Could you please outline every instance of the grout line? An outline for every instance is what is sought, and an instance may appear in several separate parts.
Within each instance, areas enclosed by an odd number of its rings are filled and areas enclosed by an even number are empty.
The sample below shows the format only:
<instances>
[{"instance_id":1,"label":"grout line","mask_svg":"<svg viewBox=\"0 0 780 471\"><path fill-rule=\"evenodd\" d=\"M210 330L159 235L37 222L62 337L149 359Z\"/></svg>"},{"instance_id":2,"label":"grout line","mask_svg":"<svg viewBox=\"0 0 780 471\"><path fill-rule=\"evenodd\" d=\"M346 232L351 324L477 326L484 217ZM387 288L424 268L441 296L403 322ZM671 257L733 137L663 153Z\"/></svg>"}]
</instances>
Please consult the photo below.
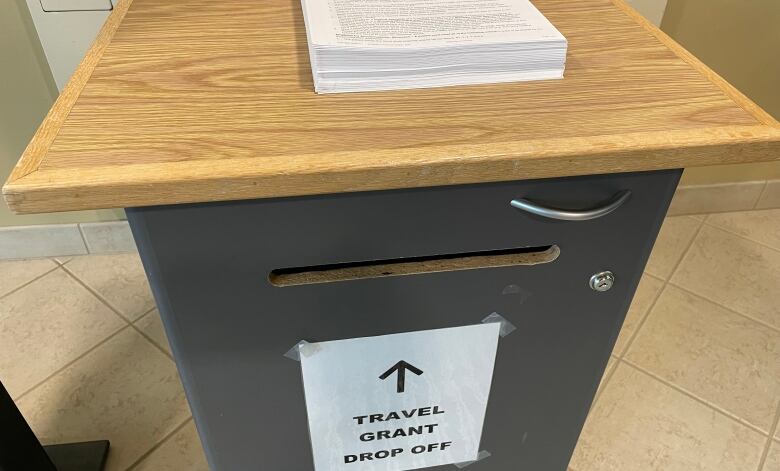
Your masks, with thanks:
<instances>
[{"instance_id":1,"label":"grout line","mask_svg":"<svg viewBox=\"0 0 780 471\"><path fill-rule=\"evenodd\" d=\"M709 218L709 213L703 220L699 221L699 225L688 243L682 254L675 264L670 274L666 280L665 280L667 285L678 270L686 256L687 256L694 244L696 240L706 224L707 219Z\"/></svg>"},{"instance_id":2,"label":"grout line","mask_svg":"<svg viewBox=\"0 0 780 471\"><path fill-rule=\"evenodd\" d=\"M777 410L776 410L773 421L773 424L770 428L770 434L768 438L761 456L757 471L761 471L765 465L769 454L770 449L774 440L774 437L778 429L778 422L780 422L780 402L778 402Z\"/></svg>"},{"instance_id":3,"label":"grout line","mask_svg":"<svg viewBox=\"0 0 780 471\"><path fill-rule=\"evenodd\" d=\"M614 351L609 355L616 360L615 364L612 369L605 374L593 400L591 406L591 410L596 404L618 367L623 356L628 350L644 321L649 315L652 309L659 298L665 286L665 281L664 283L643 315L633 334L629 338L621 353L616 354ZM646 276L653 278L659 281L663 281L663 280L653 275L643 272L643 277Z\"/></svg>"},{"instance_id":4,"label":"grout line","mask_svg":"<svg viewBox=\"0 0 780 471\"><path fill-rule=\"evenodd\" d=\"M766 434L761 429L739 417L731 413L720 408L715 403L710 403L675 384L665 379L629 360L626 356L637 337L647 321L661 296L668 286L672 286L683 290L720 306L721 305L697 294L684 289L671 282L672 278L693 246L697 238L709 219L709 214L701 222L676 264L668 278L664 280L664 284L650 307L627 342L627 344L619 356L620 361L637 369L693 399L722 414L762 434ZM750 318L724 306L721 306L731 312L738 314L743 317L747 317L755 322L755 319ZM775 328L761 322L762 325L766 325L774 330ZM616 365L612 373L617 369ZM606 386L606 381L602 388Z\"/></svg>"},{"instance_id":5,"label":"grout line","mask_svg":"<svg viewBox=\"0 0 780 471\"><path fill-rule=\"evenodd\" d=\"M601 386L597 392L592 403L591 408L595 406L596 402L601 396L618 367L623 360L633 344L656 305L672 277L677 270L698 236L709 214L705 214L702 220L696 220L698 225L691 238L667 278L664 278L643 272L643 276L649 276L663 282L651 303L643 314L634 331L629 337L621 352L611 354L618 360L612 370L603 379Z\"/></svg>"},{"instance_id":6,"label":"grout line","mask_svg":"<svg viewBox=\"0 0 780 471\"><path fill-rule=\"evenodd\" d=\"M31 392L44 384L55 376L71 366L115 337L130 326L126 325L121 327L78 356L61 367L13 399L14 401L18 401Z\"/></svg>"},{"instance_id":7,"label":"grout line","mask_svg":"<svg viewBox=\"0 0 780 471\"><path fill-rule=\"evenodd\" d=\"M135 321L131 325L138 333L151 343L165 355L176 363L175 359L164 347L160 346L157 342L135 325L135 324L158 308L154 307L143 314Z\"/></svg>"},{"instance_id":8,"label":"grout line","mask_svg":"<svg viewBox=\"0 0 780 471\"><path fill-rule=\"evenodd\" d=\"M603 383L594 400L594 406L600 398L621 363L630 366L722 415L743 425L767 437L767 432L739 417L699 397L662 377L657 375L626 358L628 352L639 334L664 291L671 285L711 302L728 310L753 321L757 320L733 310L698 294L682 288L671 282L672 278L693 246L697 238L705 225L726 231L708 222L709 214L699 221L699 225L667 279L663 280L664 283L650 306L632 334L623 350L618 356L618 361L604 379ZM769 431L767 439L757 471L761 471L765 463L780 420L780 404L778 404L774 419ZM763 322L757 321L763 325L775 330L779 329ZM758 242L748 238L742 237L753 242Z\"/></svg>"},{"instance_id":9,"label":"grout line","mask_svg":"<svg viewBox=\"0 0 780 471\"><path fill-rule=\"evenodd\" d=\"M76 255L72 255L58 256L50 257L50 260L51 259L60 266L63 266L71 262L74 258L85 257L91 255L89 254L78 254ZM69 258L63 262L61 262L56 258L67 258L65 257Z\"/></svg>"},{"instance_id":10,"label":"grout line","mask_svg":"<svg viewBox=\"0 0 780 471\"><path fill-rule=\"evenodd\" d=\"M641 277L645 278L645 277L654 279L659 282L663 283L667 280L657 275L644 271L643 272L643 276Z\"/></svg>"},{"instance_id":11,"label":"grout line","mask_svg":"<svg viewBox=\"0 0 780 471\"><path fill-rule=\"evenodd\" d=\"M676 272L690 250L703 227L705 223L707 216L702 220L698 221L698 226L691 237L681 255L674 265L674 266L667 278L661 279L663 283L651 304L640 320L631 336L629 338L624 348L619 354L619 359L624 359L646 322L650 316L658 301L669 284L673 276Z\"/></svg>"},{"instance_id":12,"label":"grout line","mask_svg":"<svg viewBox=\"0 0 780 471\"><path fill-rule=\"evenodd\" d=\"M57 270L62 266L56 263L58 262L54 262L56 266L41 274L23 283L15 288L11 289L11 290L4 294L0 295L0 299L7 297L16 292L28 286L34 282L40 279Z\"/></svg>"},{"instance_id":13,"label":"grout line","mask_svg":"<svg viewBox=\"0 0 780 471\"><path fill-rule=\"evenodd\" d=\"M633 333L629 337L621 352L616 355L617 358L623 358L633 343L639 332L660 298L668 283L668 281L652 275L645 273L642 276L648 276L662 282L661 286L653 298L650 304L642 315Z\"/></svg>"},{"instance_id":14,"label":"grout line","mask_svg":"<svg viewBox=\"0 0 780 471\"><path fill-rule=\"evenodd\" d=\"M758 198L753 206L753 210L758 210L758 206L762 200L768 190L769 186L769 180L767 180L764 185L764 186L759 194Z\"/></svg>"},{"instance_id":15,"label":"grout line","mask_svg":"<svg viewBox=\"0 0 780 471\"><path fill-rule=\"evenodd\" d=\"M774 247L765 243L751 238L720 226L710 222L705 221L705 224L710 227L719 230L737 237L744 240L757 244L761 246L769 249L776 252L780 252L780 248ZM759 211L764 211L763 209Z\"/></svg>"},{"instance_id":16,"label":"grout line","mask_svg":"<svg viewBox=\"0 0 780 471\"><path fill-rule=\"evenodd\" d=\"M740 417L702 398L674 383L662 377L627 359L620 360L627 365L643 373L690 398L716 412L766 437L768 432Z\"/></svg>"},{"instance_id":17,"label":"grout line","mask_svg":"<svg viewBox=\"0 0 780 471\"><path fill-rule=\"evenodd\" d=\"M765 321L740 312L732 308L683 286L671 281L672 277L671 274L666 284L671 285L687 293L712 303L730 312L755 322L774 331L780 332L780 327L770 324ZM674 270L672 275L676 272L680 264L689 251L694 241L705 225L711 228L730 234L747 241L752 242L774 251L780 251L780 250L728 230L709 222L709 214L702 223L702 225L699 229Z\"/></svg>"},{"instance_id":18,"label":"grout line","mask_svg":"<svg viewBox=\"0 0 780 471\"><path fill-rule=\"evenodd\" d=\"M91 287L74 273L67 267L63 265L62 269L81 285L100 300L104 304L111 310L115 313L123 320L127 323L132 325L133 322L116 308L106 299L97 291Z\"/></svg>"},{"instance_id":19,"label":"grout line","mask_svg":"<svg viewBox=\"0 0 780 471\"><path fill-rule=\"evenodd\" d=\"M140 329L134 324L156 308L156 305L141 314L133 321L132 321L113 306L98 292L92 288L78 277L66 267L62 265L62 269L86 289L95 296L113 312L119 316L123 320L135 331L152 344L155 348L159 350L168 358L175 362L175 359L165 349L160 346Z\"/></svg>"},{"instance_id":20,"label":"grout line","mask_svg":"<svg viewBox=\"0 0 780 471\"><path fill-rule=\"evenodd\" d=\"M155 306L144 312L134 321L132 322L135 323L139 321L139 320L153 311L158 308Z\"/></svg>"},{"instance_id":21,"label":"grout line","mask_svg":"<svg viewBox=\"0 0 780 471\"><path fill-rule=\"evenodd\" d=\"M780 442L780 436L778 436L778 432L780 432L780 401L778 401L778 407L775 418L774 423L774 428L771 432L770 438L774 440L776 439Z\"/></svg>"},{"instance_id":22,"label":"grout line","mask_svg":"<svg viewBox=\"0 0 780 471\"><path fill-rule=\"evenodd\" d=\"M713 300L701 294L674 283L669 282L670 285L688 294L704 300L713 304L729 312L759 324L764 327L768 328L773 331L780 333L780 327L772 325L765 321L740 312L730 307Z\"/></svg>"},{"instance_id":23,"label":"grout line","mask_svg":"<svg viewBox=\"0 0 780 471\"><path fill-rule=\"evenodd\" d=\"M167 351L150 337L147 335L133 324L131 324L131 327L146 340L149 342L164 355L171 360L176 364L176 360L173 358L172 354ZM178 369L178 364L177 367Z\"/></svg>"},{"instance_id":24,"label":"grout line","mask_svg":"<svg viewBox=\"0 0 780 471\"><path fill-rule=\"evenodd\" d=\"M140 464L154 452L158 449L186 426L193 420L193 417L190 415L183 423L174 428L175 429L165 436L148 450L144 453L134 462L130 466L125 469L125 471L130 471L135 468Z\"/></svg>"},{"instance_id":25,"label":"grout line","mask_svg":"<svg viewBox=\"0 0 780 471\"><path fill-rule=\"evenodd\" d=\"M88 245L86 241L86 236L85 238L80 222L77 226L80 235L87 255L91 254L92 252L89 245Z\"/></svg>"}]
</instances>

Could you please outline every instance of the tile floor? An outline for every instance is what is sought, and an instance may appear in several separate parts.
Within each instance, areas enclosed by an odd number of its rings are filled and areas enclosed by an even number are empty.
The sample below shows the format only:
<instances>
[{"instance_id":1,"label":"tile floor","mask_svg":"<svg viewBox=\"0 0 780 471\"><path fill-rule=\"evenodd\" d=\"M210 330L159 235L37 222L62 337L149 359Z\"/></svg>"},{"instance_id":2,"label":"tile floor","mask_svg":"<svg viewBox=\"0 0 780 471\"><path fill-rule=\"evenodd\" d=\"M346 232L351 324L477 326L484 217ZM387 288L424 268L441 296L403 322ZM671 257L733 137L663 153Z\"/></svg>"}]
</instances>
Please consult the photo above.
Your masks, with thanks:
<instances>
[{"instance_id":1,"label":"tile floor","mask_svg":"<svg viewBox=\"0 0 780 471\"><path fill-rule=\"evenodd\" d=\"M623 329L570 466L570 471L780 471L780 210L667 218ZM108 437L113 443L108 470L179 471L208 470L195 429L137 254L0 262L0 377L39 436L47 443Z\"/></svg>"}]
</instances>

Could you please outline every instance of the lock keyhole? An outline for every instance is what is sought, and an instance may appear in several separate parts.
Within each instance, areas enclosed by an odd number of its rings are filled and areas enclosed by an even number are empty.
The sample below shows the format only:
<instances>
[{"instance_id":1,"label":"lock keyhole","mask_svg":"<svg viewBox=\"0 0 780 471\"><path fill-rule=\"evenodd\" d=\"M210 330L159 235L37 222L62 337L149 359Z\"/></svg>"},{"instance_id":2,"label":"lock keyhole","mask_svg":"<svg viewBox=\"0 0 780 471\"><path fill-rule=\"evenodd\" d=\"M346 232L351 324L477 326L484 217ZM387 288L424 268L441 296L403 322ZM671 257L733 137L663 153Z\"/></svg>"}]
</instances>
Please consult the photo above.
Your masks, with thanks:
<instances>
[{"instance_id":1,"label":"lock keyhole","mask_svg":"<svg viewBox=\"0 0 780 471\"><path fill-rule=\"evenodd\" d=\"M605 271L598 273L594 274L590 279L590 287L594 290L598 292L604 292L610 290L614 284L615 280L614 274L610 271Z\"/></svg>"}]
</instances>

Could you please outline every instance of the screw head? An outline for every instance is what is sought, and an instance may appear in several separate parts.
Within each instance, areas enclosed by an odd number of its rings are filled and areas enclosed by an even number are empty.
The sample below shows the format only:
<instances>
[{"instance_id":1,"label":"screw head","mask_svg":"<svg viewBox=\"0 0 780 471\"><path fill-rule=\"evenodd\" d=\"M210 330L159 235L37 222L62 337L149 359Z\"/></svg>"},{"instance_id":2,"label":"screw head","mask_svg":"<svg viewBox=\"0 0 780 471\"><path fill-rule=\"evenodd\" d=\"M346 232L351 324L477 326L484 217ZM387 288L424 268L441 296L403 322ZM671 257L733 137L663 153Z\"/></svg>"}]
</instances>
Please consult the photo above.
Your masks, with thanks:
<instances>
[{"instance_id":1,"label":"screw head","mask_svg":"<svg viewBox=\"0 0 780 471\"><path fill-rule=\"evenodd\" d=\"M615 280L614 274L610 271L602 271L604 272L597 273L591 276L589 283L590 287L594 290L598 292L604 292L610 290L614 284Z\"/></svg>"}]
</instances>

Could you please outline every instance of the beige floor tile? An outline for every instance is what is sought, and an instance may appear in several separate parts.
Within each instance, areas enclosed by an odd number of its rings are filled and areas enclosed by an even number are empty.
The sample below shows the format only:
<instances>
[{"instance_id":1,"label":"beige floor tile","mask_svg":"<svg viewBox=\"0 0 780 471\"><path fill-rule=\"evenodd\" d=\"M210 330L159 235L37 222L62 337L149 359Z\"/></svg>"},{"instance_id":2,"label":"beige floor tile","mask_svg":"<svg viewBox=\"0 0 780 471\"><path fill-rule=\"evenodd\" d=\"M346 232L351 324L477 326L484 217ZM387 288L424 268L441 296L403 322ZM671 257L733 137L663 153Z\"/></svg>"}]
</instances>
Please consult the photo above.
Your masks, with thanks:
<instances>
[{"instance_id":1,"label":"beige floor tile","mask_svg":"<svg viewBox=\"0 0 780 471\"><path fill-rule=\"evenodd\" d=\"M590 414L572 460L571 469L578 471L748 471L757 469L766 438L759 433L723 415L631 367L620 363Z\"/></svg>"},{"instance_id":2,"label":"beige floor tile","mask_svg":"<svg viewBox=\"0 0 780 471\"><path fill-rule=\"evenodd\" d=\"M671 275L676 265L681 258L700 225L701 221L691 217L685 216L667 218L664 222L654 247L646 268L646 272L659 278L666 279Z\"/></svg>"},{"instance_id":3,"label":"beige floor tile","mask_svg":"<svg viewBox=\"0 0 780 471\"><path fill-rule=\"evenodd\" d=\"M0 377L13 398L17 396L77 358L127 324L91 293L59 269L0 299Z\"/></svg>"},{"instance_id":4,"label":"beige floor tile","mask_svg":"<svg viewBox=\"0 0 780 471\"><path fill-rule=\"evenodd\" d=\"M641 278L641 280L629 310L627 314L613 352L617 355L621 355L624 351L631 337L644 318L652 304L655 300L663 286L663 281L646 274Z\"/></svg>"},{"instance_id":5,"label":"beige floor tile","mask_svg":"<svg viewBox=\"0 0 780 471\"><path fill-rule=\"evenodd\" d=\"M662 294L626 355L626 359L690 392L703 400L735 415L769 433L780 396L780 333L701 298L669 285Z\"/></svg>"},{"instance_id":6,"label":"beige floor tile","mask_svg":"<svg viewBox=\"0 0 780 471\"><path fill-rule=\"evenodd\" d=\"M770 448L769 452L763 467L761 471L780 471L780 441L773 441Z\"/></svg>"},{"instance_id":7,"label":"beige floor tile","mask_svg":"<svg viewBox=\"0 0 780 471\"><path fill-rule=\"evenodd\" d=\"M177 432L135 467L131 471L209 471L209 467L201 446L194 422L190 421L187 425Z\"/></svg>"},{"instance_id":8,"label":"beige floor tile","mask_svg":"<svg viewBox=\"0 0 780 471\"><path fill-rule=\"evenodd\" d=\"M764 465L760 471L780 471L780 441L775 440L774 439L770 445L770 448Z\"/></svg>"},{"instance_id":9,"label":"beige floor tile","mask_svg":"<svg viewBox=\"0 0 780 471\"><path fill-rule=\"evenodd\" d=\"M780 441L773 441L770 448L769 452L763 467L761 471L780 471Z\"/></svg>"},{"instance_id":10,"label":"beige floor tile","mask_svg":"<svg viewBox=\"0 0 780 471\"><path fill-rule=\"evenodd\" d=\"M780 250L780 210L765 210L763 211L752 211L717 214L711 215L707 222L729 231L770 246Z\"/></svg>"},{"instance_id":11,"label":"beige floor tile","mask_svg":"<svg viewBox=\"0 0 780 471\"><path fill-rule=\"evenodd\" d=\"M48 259L36 259L32 260L0 261L0 297L41 275L55 268L58 264Z\"/></svg>"},{"instance_id":12,"label":"beige floor tile","mask_svg":"<svg viewBox=\"0 0 780 471\"><path fill-rule=\"evenodd\" d=\"M710 226L705 226L702 230L671 280L675 284L721 304L736 311L780 328L780 252Z\"/></svg>"},{"instance_id":13,"label":"beige floor tile","mask_svg":"<svg viewBox=\"0 0 780 471\"><path fill-rule=\"evenodd\" d=\"M109 439L111 443L107 471L123 471L157 443L187 420L190 415L179 379L172 361L134 330L128 328L23 397L17 404L43 443L57 443L80 440Z\"/></svg>"},{"instance_id":14,"label":"beige floor tile","mask_svg":"<svg viewBox=\"0 0 780 471\"><path fill-rule=\"evenodd\" d=\"M138 254L120 254L116 255L107 255L76 257L65 266L86 284L97 292L128 319L135 320L155 306L145 273Z\"/></svg>"},{"instance_id":15,"label":"beige floor tile","mask_svg":"<svg viewBox=\"0 0 780 471\"><path fill-rule=\"evenodd\" d=\"M135 324L144 334L148 336L160 347L170 354L171 352L168 340L157 309L156 309L145 315L135 322Z\"/></svg>"}]
</instances>

